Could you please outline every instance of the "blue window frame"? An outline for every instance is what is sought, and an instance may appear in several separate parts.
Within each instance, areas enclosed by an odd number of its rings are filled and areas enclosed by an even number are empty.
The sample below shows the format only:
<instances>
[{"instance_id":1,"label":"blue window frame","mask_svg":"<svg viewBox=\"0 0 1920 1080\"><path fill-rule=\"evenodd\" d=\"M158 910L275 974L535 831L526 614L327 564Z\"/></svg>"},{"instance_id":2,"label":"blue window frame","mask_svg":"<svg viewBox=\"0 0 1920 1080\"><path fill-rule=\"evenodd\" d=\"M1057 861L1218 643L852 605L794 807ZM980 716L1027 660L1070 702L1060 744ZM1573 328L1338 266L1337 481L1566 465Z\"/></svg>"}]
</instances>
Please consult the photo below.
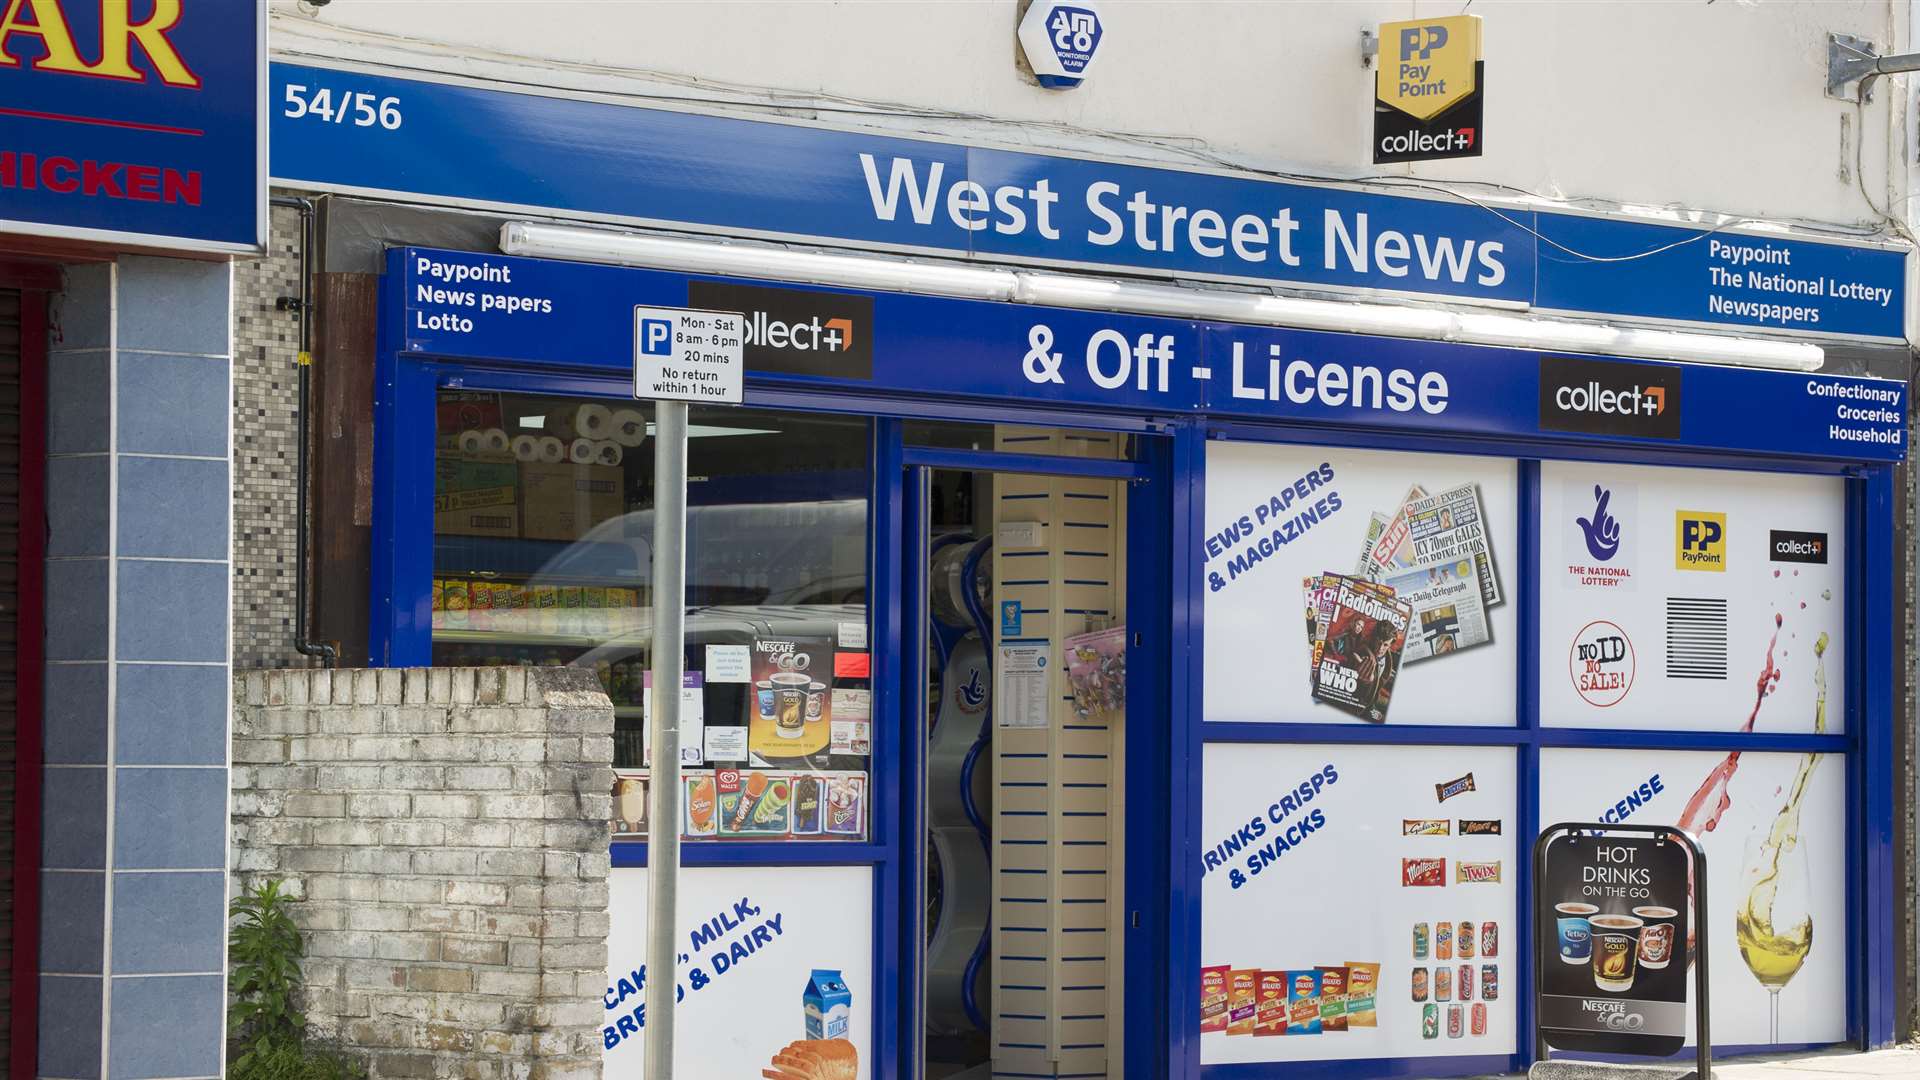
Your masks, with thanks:
<instances>
[{"instance_id":1,"label":"blue window frame","mask_svg":"<svg viewBox=\"0 0 1920 1080\"><path fill-rule=\"evenodd\" d=\"M905 481L912 460L940 464L936 451L910 451L901 437L901 417L1102 428L1147 434L1139 460L1165 493L1151 503L1150 519L1131 522L1138 565L1168 567L1168 573L1145 573L1129 604L1136 622L1164 631L1165 664L1134 666L1165 724L1135 724L1143 740L1127 759L1131 801L1165 809L1127 814L1129 932L1124 943L1130 990L1125 1063L1131 1076L1228 1077L1271 1074L1275 1066L1199 1066L1200 887L1196 858L1203 790L1195 763L1214 742L1320 742L1512 746L1520 779L1515 865L1538 827L1536 803L1541 750L1556 747L1834 752L1846 760L1849 979L1845 1005L1849 1042L1886 1044L1894 1029L1894 673L1894 475L1893 466L1543 439L1398 434L1301 424L1210 421L1201 416L858 389L796 379L749 378L748 406L873 415L874 498L869 526L875 732L869 842L825 846L737 843L684 846L686 865L860 864L874 867L875 969L892 992L874 1003L874 1047L897 1075L912 1075L914 950L903 913L919 902L906 853L915 825L906 815L912 747L878 719L904 716L911 666L900 647L914 618L904 559L917 506ZM1580 460L1822 474L1846 477L1850 548L1845 591L1848 635L1846 728L1841 735L1755 735L1541 728L1537 704L1538 601L1531 588L1519 590L1521 655L1515 689L1519 723L1510 729L1216 724L1203 720L1204 591L1180 568L1193 566L1205 531L1205 447L1213 438L1500 456L1521 461L1520 581L1538 580L1539 460ZM397 666L429 662L433 402L442 387L628 398L631 384L624 371L602 364L461 361L401 350L403 300L390 294L380 330L375 407L375 513L370 637L375 664ZM1518 1052L1510 1057L1316 1062L1315 1075L1363 1077L1491 1072L1525 1067L1533 1045L1523 982L1509 991L1519 1010ZM1532 942L1526 883L1520 882L1517 934L1521 972ZM644 865L645 845L622 843L613 849L615 866Z\"/></svg>"}]
</instances>

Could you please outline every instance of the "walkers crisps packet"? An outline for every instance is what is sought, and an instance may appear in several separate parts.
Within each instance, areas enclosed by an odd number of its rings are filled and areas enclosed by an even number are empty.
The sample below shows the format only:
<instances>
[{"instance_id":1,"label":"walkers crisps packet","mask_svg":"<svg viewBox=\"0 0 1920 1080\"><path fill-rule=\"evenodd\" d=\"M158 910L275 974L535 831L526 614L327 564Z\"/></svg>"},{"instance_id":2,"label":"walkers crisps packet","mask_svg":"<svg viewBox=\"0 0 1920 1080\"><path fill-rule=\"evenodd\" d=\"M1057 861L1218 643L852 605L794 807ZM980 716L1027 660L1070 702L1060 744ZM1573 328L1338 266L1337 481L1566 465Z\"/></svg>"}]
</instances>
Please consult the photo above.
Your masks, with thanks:
<instances>
[{"instance_id":1,"label":"walkers crisps packet","mask_svg":"<svg viewBox=\"0 0 1920 1080\"><path fill-rule=\"evenodd\" d=\"M1201 1029L1202 1033L1226 1031L1228 1018L1228 965L1202 967L1201 972Z\"/></svg>"},{"instance_id":2,"label":"walkers crisps packet","mask_svg":"<svg viewBox=\"0 0 1920 1080\"><path fill-rule=\"evenodd\" d=\"M1257 987L1260 973L1258 969L1234 969L1229 971L1228 984L1228 1022L1226 1030L1227 1035L1252 1035L1254 1028L1257 999Z\"/></svg>"},{"instance_id":3,"label":"walkers crisps packet","mask_svg":"<svg viewBox=\"0 0 1920 1080\"><path fill-rule=\"evenodd\" d=\"M1347 975L1346 998L1346 1023L1351 1028L1377 1028L1377 988L1380 964L1376 962L1349 962L1346 966Z\"/></svg>"}]
</instances>

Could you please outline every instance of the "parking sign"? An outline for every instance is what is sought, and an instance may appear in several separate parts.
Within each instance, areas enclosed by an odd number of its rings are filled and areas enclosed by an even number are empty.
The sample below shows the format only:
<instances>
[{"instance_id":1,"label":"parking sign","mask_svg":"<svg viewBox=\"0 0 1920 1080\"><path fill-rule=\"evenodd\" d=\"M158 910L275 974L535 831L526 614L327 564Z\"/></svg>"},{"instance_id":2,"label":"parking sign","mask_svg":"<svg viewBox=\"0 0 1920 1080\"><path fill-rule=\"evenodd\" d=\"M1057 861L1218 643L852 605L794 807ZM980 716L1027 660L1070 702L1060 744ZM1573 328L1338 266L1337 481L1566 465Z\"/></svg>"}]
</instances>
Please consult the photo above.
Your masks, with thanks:
<instances>
[{"instance_id":1,"label":"parking sign","mask_svg":"<svg viewBox=\"0 0 1920 1080\"><path fill-rule=\"evenodd\" d=\"M740 313L678 308L634 308L634 397L644 399L707 403L740 404L743 393L744 316Z\"/></svg>"}]
</instances>

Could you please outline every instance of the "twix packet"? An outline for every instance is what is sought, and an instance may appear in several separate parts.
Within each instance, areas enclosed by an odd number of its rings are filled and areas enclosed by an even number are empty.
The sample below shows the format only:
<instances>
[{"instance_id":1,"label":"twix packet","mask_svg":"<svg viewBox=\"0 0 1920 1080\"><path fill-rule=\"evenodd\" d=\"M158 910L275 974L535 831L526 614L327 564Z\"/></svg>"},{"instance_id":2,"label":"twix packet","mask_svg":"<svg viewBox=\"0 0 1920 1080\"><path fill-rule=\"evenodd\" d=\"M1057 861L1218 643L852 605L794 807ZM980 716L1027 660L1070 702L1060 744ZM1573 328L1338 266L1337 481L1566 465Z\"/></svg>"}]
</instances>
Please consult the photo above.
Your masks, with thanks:
<instances>
[{"instance_id":1,"label":"twix packet","mask_svg":"<svg viewBox=\"0 0 1920 1080\"><path fill-rule=\"evenodd\" d=\"M1258 973L1256 1012L1253 1035L1258 1036L1279 1036L1287 1034L1289 1006L1288 1001L1288 972L1280 970L1263 970Z\"/></svg>"},{"instance_id":2,"label":"twix packet","mask_svg":"<svg viewBox=\"0 0 1920 1080\"><path fill-rule=\"evenodd\" d=\"M1257 1001L1257 989L1260 973L1258 969L1230 969L1228 975L1228 1020L1225 1031L1229 1035L1251 1035L1254 1029Z\"/></svg>"},{"instance_id":3,"label":"twix packet","mask_svg":"<svg viewBox=\"0 0 1920 1080\"><path fill-rule=\"evenodd\" d=\"M1228 965L1202 967L1201 972L1201 1032L1223 1032L1227 1029L1228 1011Z\"/></svg>"},{"instance_id":4,"label":"twix packet","mask_svg":"<svg viewBox=\"0 0 1920 1080\"><path fill-rule=\"evenodd\" d=\"M1345 1013L1344 1022L1349 1028L1377 1028L1377 988L1380 964L1376 962L1348 962L1345 967L1346 973Z\"/></svg>"}]
</instances>

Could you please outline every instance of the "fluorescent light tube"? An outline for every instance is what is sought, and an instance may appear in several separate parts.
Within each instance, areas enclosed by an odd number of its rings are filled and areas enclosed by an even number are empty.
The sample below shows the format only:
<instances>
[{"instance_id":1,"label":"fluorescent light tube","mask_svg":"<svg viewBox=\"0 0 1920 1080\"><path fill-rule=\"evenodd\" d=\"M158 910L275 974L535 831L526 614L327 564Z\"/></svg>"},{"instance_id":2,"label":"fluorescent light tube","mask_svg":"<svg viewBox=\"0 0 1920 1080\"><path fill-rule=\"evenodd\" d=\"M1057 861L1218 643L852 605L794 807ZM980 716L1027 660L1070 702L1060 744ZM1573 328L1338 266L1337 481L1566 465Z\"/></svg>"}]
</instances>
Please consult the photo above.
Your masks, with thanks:
<instances>
[{"instance_id":1,"label":"fluorescent light tube","mask_svg":"<svg viewBox=\"0 0 1920 1080\"><path fill-rule=\"evenodd\" d=\"M1654 329L1495 313L1461 312L1409 305L1311 299L1033 271L1017 271L875 256L802 251L779 247L687 239L524 222L503 224L500 246L506 253L835 286L1211 321L1555 351L1808 371L1821 369L1825 350L1815 343Z\"/></svg>"}]
</instances>

